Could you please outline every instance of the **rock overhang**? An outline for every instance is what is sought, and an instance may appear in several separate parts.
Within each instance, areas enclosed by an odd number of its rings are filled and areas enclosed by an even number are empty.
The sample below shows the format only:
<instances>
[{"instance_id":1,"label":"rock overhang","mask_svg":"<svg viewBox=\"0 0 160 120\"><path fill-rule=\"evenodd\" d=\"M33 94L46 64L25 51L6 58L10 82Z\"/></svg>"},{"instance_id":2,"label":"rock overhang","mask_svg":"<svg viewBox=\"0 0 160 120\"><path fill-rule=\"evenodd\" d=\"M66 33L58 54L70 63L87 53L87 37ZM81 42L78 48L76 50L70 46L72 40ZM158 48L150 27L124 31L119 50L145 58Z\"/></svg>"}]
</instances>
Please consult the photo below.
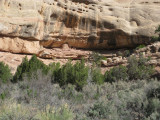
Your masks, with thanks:
<instances>
[{"instance_id":1,"label":"rock overhang","mask_svg":"<svg viewBox=\"0 0 160 120\"><path fill-rule=\"evenodd\" d=\"M106 49L111 48L132 47L138 44L142 44L149 41L151 37L155 34L154 32L156 28L160 23L160 2L157 0L106 0L87 0L83 1L75 0L25 0L7 0L9 1L2 0L0 3L0 34L8 37L6 40L7 42L8 38L15 37L20 38L24 41L30 42L30 43L39 41L39 46L46 47L59 47L63 44L67 43L71 46L76 48L91 49ZM4 37L0 37L0 41L1 43L0 48L3 49ZM10 43L14 44L17 42L14 38L15 42ZM37 52L40 48L42 47L37 47ZM8 44L11 42L6 43ZM18 51L21 52L21 50Z\"/></svg>"}]
</instances>

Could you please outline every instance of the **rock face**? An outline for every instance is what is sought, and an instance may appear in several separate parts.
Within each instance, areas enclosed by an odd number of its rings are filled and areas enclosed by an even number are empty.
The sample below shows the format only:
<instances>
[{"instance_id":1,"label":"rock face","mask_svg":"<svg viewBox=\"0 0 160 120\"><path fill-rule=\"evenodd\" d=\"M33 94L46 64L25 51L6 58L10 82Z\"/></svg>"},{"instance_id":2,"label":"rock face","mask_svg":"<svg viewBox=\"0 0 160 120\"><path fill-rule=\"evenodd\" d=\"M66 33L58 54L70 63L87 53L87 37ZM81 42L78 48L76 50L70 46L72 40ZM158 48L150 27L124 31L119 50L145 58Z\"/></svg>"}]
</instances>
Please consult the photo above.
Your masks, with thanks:
<instances>
[{"instance_id":1,"label":"rock face","mask_svg":"<svg viewBox=\"0 0 160 120\"><path fill-rule=\"evenodd\" d=\"M37 53L42 50L43 47L53 48L54 47L61 47L62 45L67 43L71 47L89 49L106 49L110 48L131 47L149 41L151 36L153 36L156 28L160 23L160 0L0 0L0 50L6 51L10 51L16 53Z\"/></svg>"},{"instance_id":2,"label":"rock face","mask_svg":"<svg viewBox=\"0 0 160 120\"><path fill-rule=\"evenodd\" d=\"M0 40L0 51L5 51L15 53L22 53L33 54L37 54L42 48L39 43L39 41L31 41L33 42L25 40L24 40L17 37L1 37Z\"/></svg>"}]
</instances>

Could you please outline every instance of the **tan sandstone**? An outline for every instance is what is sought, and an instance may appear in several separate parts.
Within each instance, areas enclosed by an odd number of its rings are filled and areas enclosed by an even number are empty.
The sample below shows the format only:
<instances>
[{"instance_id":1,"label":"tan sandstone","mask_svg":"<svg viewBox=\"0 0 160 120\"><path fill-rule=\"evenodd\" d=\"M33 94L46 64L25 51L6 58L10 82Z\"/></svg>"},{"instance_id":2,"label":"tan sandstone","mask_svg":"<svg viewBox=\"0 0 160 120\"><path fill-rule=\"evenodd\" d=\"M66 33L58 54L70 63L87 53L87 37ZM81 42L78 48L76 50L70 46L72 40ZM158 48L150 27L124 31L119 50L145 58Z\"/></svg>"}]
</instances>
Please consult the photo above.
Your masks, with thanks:
<instances>
[{"instance_id":1,"label":"tan sandstone","mask_svg":"<svg viewBox=\"0 0 160 120\"><path fill-rule=\"evenodd\" d=\"M70 47L90 49L104 49L126 47L132 47L136 45L148 42L153 35L156 28L160 23L160 0L0 0L0 50L13 52L18 53L37 53L37 51L41 51L41 46L49 48L60 47L64 44L68 44Z\"/></svg>"}]
</instances>

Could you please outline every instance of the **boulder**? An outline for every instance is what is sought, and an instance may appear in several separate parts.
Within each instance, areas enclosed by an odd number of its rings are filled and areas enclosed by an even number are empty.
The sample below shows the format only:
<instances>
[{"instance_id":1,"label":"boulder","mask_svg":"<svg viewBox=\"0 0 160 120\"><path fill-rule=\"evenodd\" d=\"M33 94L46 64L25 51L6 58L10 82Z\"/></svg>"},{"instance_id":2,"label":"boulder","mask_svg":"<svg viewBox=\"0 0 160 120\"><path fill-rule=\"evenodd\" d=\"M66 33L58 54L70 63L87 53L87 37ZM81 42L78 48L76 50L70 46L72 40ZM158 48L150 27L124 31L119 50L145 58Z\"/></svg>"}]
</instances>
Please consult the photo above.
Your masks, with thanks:
<instances>
[{"instance_id":1,"label":"boulder","mask_svg":"<svg viewBox=\"0 0 160 120\"><path fill-rule=\"evenodd\" d=\"M107 58L107 63L112 63L113 62L111 58Z\"/></svg>"},{"instance_id":2,"label":"boulder","mask_svg":"<svg viewBox=\"0 0 160 120\"><path fill-rule=\"evenodd\" d=\"M63 44L62 47L63 50L69 50L70 49L68 45L69 44Z\"/></svg>"},{"instance_id":3,"label":"boulder","mask_svg":"<svg viewBox=\"0 0 160 120\"><path fill-rule=\"evenodd\" d=\"M158 61L157 63L157 60L151 60L150 59L149 64L153 65L157 65Z\"/></svg>"},{"instance_id":4,"label":"boulder","mask_svg":"<svg viewBox=\"0 0 160 120\"><path fill-rule=\"evenodd\" d=\"M107 66L107 61L105 60L101 60L101 65L103 66Z\"/></svg>"},{"instance_id":5,"label":"boulder","mask_svg":"<svg viewBox=\"0 0 160 120\"><path fill-rule=\"evenodd\" d=\"M122 60L122 56L118 56L119 60Z\"/></svg>"},{"instance_id":6,"label":"boulder","mask_svg":"<svg viewBox=\"0 0 160 120\"><path fill-rule=\"evenodd\" d=\"M118 57L113 57L112 60L115 61L120 61L120 58Z\"/></svg>"}]
</instances>

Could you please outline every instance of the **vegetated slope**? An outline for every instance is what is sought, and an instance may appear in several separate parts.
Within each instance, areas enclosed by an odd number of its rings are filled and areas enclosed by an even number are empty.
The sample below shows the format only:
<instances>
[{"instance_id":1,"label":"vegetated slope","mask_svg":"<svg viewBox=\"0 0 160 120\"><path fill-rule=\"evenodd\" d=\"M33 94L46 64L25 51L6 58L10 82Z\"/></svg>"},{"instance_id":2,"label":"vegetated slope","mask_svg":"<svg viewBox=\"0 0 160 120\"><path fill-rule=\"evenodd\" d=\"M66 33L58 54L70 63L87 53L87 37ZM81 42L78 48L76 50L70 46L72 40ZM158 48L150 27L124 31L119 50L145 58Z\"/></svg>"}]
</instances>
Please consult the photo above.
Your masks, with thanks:
<instances>
[{"instance_id":1,"label":"vegetated slope","mask_svg":"<svg viewBox=\"0 0 160 120\"><path fill-rule=\"evenodd\" d=\"M70 120L80 120L84 119L89 120L96 120L94 119L103 120L113 120L117 119L122 120L127 119L157 120L160 118L159 114L160 104L159 92L160 86L160 82L156 80L152 79L146 80L141 80L125 81L121 80L116 82L110 83L104 83L103 85L99 85L92 83L87 84L83 89L79 92L75 90L75 86L71 85L67 85L62 88L57 84L51 84L51 77L43 75L41 71L37 71L30 79L29 81L27 76L24 81L20 81L15 84L1 84L0 91L0 100L1 98L0 106L0 120L8 119L30 119L30 118L34 119L43 120L47 119L52 120L63 120L61 119Z\"/></svg>"},{"instance_id":2,"label":"vegetated slope","mask_svg":"<svg viewBox=\"0 0 160 120\"><path fill-rule=\"evenodd\" d=\"M68 63L61 66L57 63L53 63L47 66L34 55L29 61L26 56L18 67L16 73L12 76L8 67L4 64L0 64L0 120L8 119L33 119L44 120L48 119L55 120L80 120L84 119L89 120L96 120L94 119L102 120L106 119L109 120L113 120L117 119L121 120L128 119L156 120L160 119L159 111L160 109L160 82L155 78L153 78L154 70L154 66L148 64L149 58L144 58L144 54L140 54L139 59L134 55L128 57L128 66L118 66L113 68L108 71L103 75L98 68L100 64L100 60L105 58L96 53L93 53L90 59L93 67L85 66L84 60L75 64ZM140 51L143 49L139 49L139 53Z\"/></svg>"}]
</instances>

